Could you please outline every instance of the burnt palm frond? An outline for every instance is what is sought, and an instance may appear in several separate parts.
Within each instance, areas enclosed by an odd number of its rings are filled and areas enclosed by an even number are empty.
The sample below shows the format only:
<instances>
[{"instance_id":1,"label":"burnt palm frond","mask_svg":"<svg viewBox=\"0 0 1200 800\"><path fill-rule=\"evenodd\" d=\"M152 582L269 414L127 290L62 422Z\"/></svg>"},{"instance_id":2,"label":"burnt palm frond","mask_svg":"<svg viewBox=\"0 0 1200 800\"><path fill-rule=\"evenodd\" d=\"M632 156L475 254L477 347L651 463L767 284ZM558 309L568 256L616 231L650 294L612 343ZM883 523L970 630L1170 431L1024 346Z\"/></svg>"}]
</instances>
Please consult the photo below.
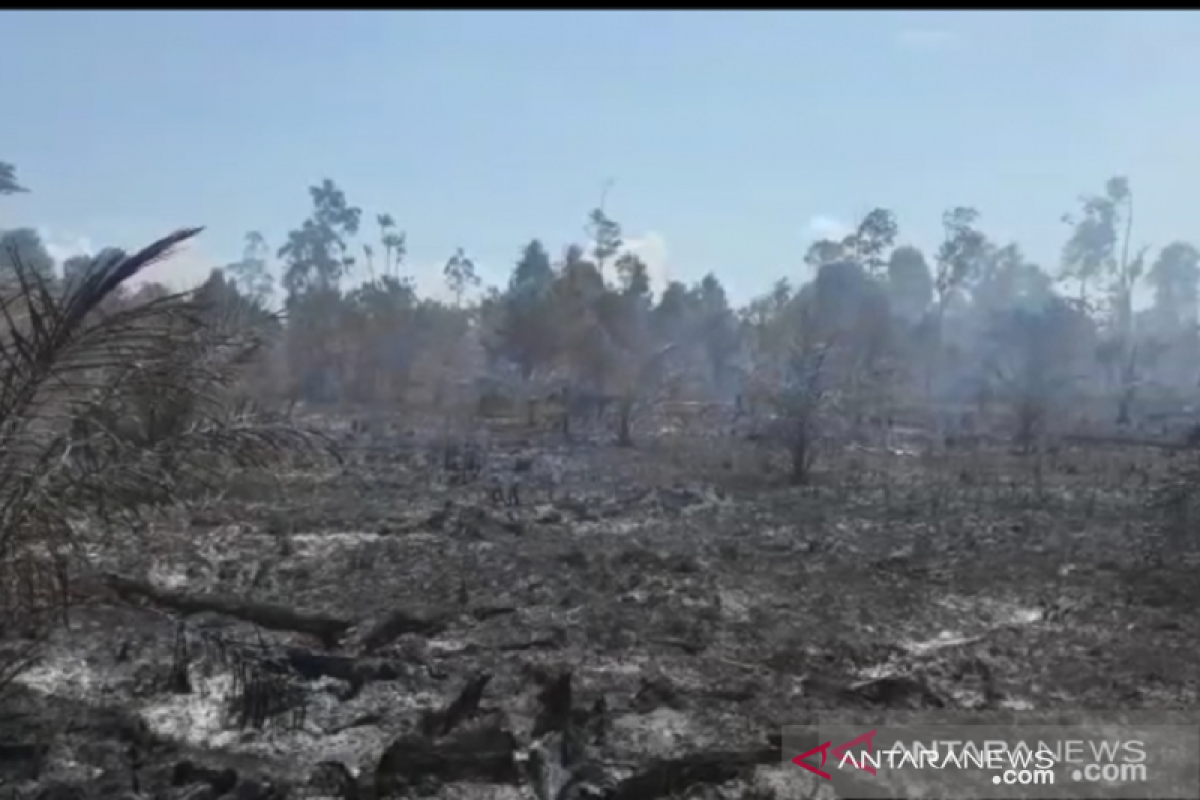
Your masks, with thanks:
<instances>
[{"instance_id":1,"label":"burnt palm frond","mask_svg":"<svg viewBox=\"0 0 1200 800\"><path fill-rule=\"evenodd\" d=\"M39 631L67 606L69 567L81 556L79 531L152 509L183 502L194 492L227 481L236 470L262 468L330 452L329 441L255 408L238 389L279 322L254 304L187 292L136 302L121 290L128 282L202 230L193 227L176 232L132 254L111 250L93 261L84 275L62 284L23 264L19 253L11 253L12 274L0 278L0 632L25 625ZM0 674L6 663L0 652Z\"/></svg>"},{"instance_id":2,"label":"burnt palm frond","mask_svg":"<svg viewBox=\"0 0 1200 800\"><path fill-rule=\"evenodd\" d=\"M268 644L263 642L253 643L238 641L180 620L177 624L176 639L171 668L172 676L187 676L191 667L202 659L228 671L233 681L225 698L227 716L241 729L262 729L272 726L296 730L304 725L307 711L308 691L298 677Z\"/></svg>"}]
</instances>

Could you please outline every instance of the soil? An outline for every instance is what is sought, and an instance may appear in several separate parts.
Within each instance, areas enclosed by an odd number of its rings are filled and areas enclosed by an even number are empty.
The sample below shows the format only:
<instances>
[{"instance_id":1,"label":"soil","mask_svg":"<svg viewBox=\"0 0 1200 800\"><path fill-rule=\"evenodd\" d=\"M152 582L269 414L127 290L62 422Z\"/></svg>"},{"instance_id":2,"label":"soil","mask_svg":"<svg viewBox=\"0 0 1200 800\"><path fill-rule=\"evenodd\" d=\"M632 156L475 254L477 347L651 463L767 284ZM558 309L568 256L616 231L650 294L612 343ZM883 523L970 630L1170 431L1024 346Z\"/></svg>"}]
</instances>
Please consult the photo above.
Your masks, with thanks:
<instances>
[{"instance_id":1,"label":"soil","mask_svg":"<svg viewBox=\"0 0 1200 800\"><path fill-rule=\"evenodd\" d=\"M788 763L780 732L832 712L959 711L1030 713L1096 708L1138 712L1196 707L1200 587L1188 549L1159 541L1146 508L1146 493L1169 456L1154 448L1076 444L1036 459L986 441L963 449L900 447L846 450L826 456L811 486L793 488L754 444L683 437L645 438L635 447L514 435L489 437L483 474L459 486L440 445L418 435L348 437L345 465L238 482L225 496L137 531L98 537L76 607L43 661L23 674L0 714L0 796L217 798L425 796L515 799L549 787L561 797L834 797L831 786ZM546 776L546 760L561 762L575 782ZM519 482L517 506L506 490Z\"/></svg>"}]
</instances>

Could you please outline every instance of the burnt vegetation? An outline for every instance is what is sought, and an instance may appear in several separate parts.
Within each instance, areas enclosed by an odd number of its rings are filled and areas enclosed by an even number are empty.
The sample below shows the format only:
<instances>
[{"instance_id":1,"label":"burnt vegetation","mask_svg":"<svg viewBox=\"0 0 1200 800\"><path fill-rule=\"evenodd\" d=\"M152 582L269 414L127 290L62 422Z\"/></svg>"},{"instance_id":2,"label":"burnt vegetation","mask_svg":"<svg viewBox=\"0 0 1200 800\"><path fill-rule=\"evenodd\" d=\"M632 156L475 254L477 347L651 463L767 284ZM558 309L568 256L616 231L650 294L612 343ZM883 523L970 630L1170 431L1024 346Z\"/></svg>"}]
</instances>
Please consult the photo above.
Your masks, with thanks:
<instances>
[{"instance_id":1,"label":"burnt vegetation","mask_svg":"<svg viewBox=\"0 0 1200 800\"><path fill-rule=\"evenodd\" d=\"M258 797L513 796L527 788L541 798L790 797L814 790L780 764L779 729L832 709L1178 709L1196 704L1200 432L1200 252L1185 241L1136 250L1130 183L1114 177L1069 219L1061 265L1053 272L1030 262L1016 244L993 241L975 209L953 207L930 254L903 242L896 216L876 208L846 237L813 243L800 276L735 309L716 275L652 290L650 275L604 208L588 216L589 242L567 246L559 259L535 239L521 250L506 287L483 289L470 253L460 248L446 262L447 301L421 296L406 275L406 233L384 212L370 226L332 180L311 188L312 214L275 250L250 233L244 256L189 292L172 292L140 276L202 231L186 228L135 252L111 250L55 264L31 230L0 233L0 783L20 796L59 789L80 796ZM0 163L0 193L20 203L16 168Z\"/></svg>"}]
</instances>

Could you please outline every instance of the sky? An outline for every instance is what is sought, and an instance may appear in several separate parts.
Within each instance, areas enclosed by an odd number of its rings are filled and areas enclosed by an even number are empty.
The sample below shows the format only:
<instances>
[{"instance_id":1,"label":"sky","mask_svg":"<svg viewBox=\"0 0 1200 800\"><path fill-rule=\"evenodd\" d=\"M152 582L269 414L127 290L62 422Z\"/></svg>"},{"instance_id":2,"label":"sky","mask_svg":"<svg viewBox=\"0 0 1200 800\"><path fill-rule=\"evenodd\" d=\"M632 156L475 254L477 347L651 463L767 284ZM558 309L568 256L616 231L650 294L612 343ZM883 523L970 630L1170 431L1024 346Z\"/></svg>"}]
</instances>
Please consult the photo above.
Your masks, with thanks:
<instances>
[{"instance_id":1,"label":"sky","mask_svg":"<svg viewBox=\"0 0 1200 800\"><path fill-rule=\"evenodd\" d=\"M1054 266L1067 232L1061 216L1113 174L1130 177L1136 202L1135 241L1161 246L1176 238L1200 238L1194 195L1200 181L1200 12L605 11L156 12L0 11L1 160L12 162L31 193L0 199L0 227L37 226L59 256L109 245L135 247L181 226L207 226L197 243L152 276L178 286L202 278L212 266L238 259L246 232L260 230L275 247L309 212L308 186L331 177L372 224L377 212L390 212L409 236L409 271L428 292L439 287L441 267L459 246L475 260L485 281L502 285L524 242L537 236L555 253L584 237L585 216L607 190L606 207L659 282L716 273L740 303L784 277L804 279L803 254L812 239L839 232L877 205L896 211L904 242L936 249L943 209L974 205L993 238L1018 241L1042 264Z\"/></svg>"}]
</instances>

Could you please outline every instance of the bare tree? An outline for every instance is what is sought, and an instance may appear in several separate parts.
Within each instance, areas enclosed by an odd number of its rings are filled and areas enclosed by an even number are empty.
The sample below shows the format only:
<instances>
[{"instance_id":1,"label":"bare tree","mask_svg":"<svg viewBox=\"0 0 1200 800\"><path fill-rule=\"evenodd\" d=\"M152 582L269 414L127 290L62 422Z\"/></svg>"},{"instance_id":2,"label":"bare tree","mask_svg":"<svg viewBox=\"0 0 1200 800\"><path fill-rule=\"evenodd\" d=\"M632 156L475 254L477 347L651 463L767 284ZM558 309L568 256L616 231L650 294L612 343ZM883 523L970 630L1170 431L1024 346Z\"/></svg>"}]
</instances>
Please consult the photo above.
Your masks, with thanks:
<instances>
[{"instance_id":1,"label":"bare tree","mask_svg":"<svg viewBox=\"0 0 1200 800\"><path fill-rule=\"evenodd\" d=\"M991 337L997 344L988 358L995 395L1010 408L1015 428L1013 437L1027 453L1037 448L1047 434L1051 420L1069 398L1071 390L1078 378L1077 359L1080 338L1074 310L1067 303L1059 302L1037 310L1016 309L997 315L991 328Z\"/></svg>"},{"instance_id":2,"label":"bare tree","mask_svg":"<svg viewBox=\"0 0 1200 800\"><path fill-rule=\"evenodd\" d=\"M779 314L768 321L759 333L759 345L751 359L753 363L746 378L746 392L751 403L768 409L771 416L766 427L772 438L783 442L788 452L791 480L796 485L808 484L827 432L827 424L837 395L831 379L829 360L834 347L834 339L823 330L811 306L788 302Z\"/></svg>"}]
</instances>

